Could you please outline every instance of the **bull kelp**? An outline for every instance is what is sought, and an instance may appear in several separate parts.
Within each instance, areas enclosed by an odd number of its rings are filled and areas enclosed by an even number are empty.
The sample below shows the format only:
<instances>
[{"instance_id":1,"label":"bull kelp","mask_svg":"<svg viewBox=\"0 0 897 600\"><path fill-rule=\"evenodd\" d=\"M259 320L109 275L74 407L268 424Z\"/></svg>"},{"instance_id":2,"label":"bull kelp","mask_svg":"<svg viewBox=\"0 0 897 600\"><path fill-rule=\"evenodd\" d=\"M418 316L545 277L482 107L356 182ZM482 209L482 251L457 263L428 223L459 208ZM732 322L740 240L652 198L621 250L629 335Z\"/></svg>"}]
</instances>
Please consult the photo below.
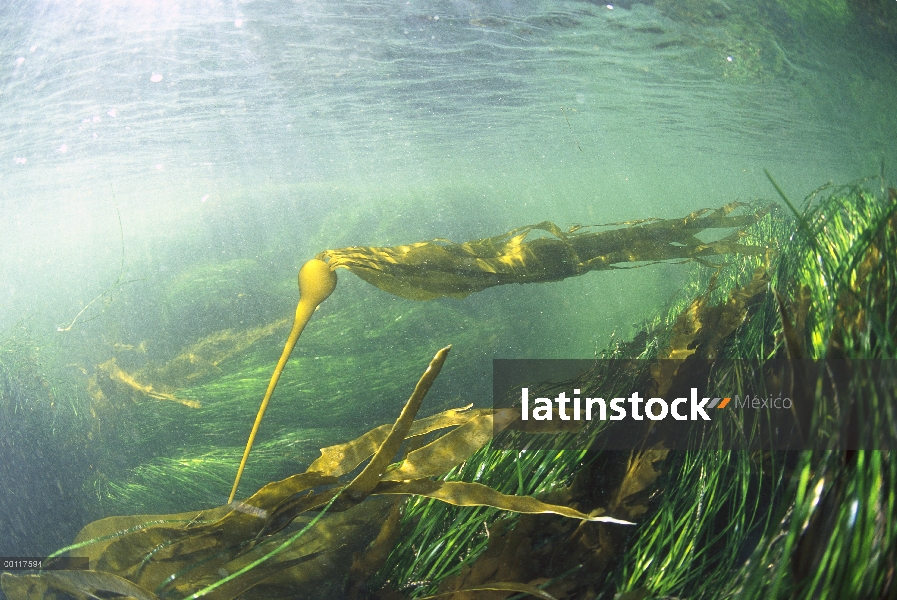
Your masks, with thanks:
<instances>
[{"instance_id":1,"label":"bull kelp","mask_svg":"<svg viewBox=\"0 0 897 600\"><path fill-rule=\"evenodd\" d=\"M779 452L769 446L762 423L747 430L737 419L721 419L683 443L647 427L632 438L631 451L605 450L610 426L576 427L562 420L535 431L508 409L455 408L418 420L416 411L449 352L440 350L395 423L378 427L352 441L326 448L305 472L266 485L250 498L212 509L174 514L107 518L88 525L60 555L91 556L91 572L58 571L2 579L9 598L86 598L124 596L143 598L396 597L508 598L522 593L541 598L784 597L891 597L897 552L897 465L888 450L897 442L894 388L875 388L860 361L851 363L850 394L807 416L805 450ZM618 265L657 260L689 260L702 265L678 297L632 341L607 347L605 358L640 359L631 370L592 369L572 383L586 391L606 379L620 392L647 381L652 390L678 389L689 377L757 378L738 364L717 372L697 372L732 358L894 359L897 193L882 181L870 180L849 186L817 190L795 214L773 207L697 211L684 219L632 224L605 233L621 247L572 258L569 239L579 233L545 226L551 237L525 241L533 227L489 239L481 262L469 259L484 240L462 244L434 242L425 250L463 247L441 262L418 261L399 249L350 249L388 277L372 283L408 299L470 294L495 283L498 262L513 266L518 279L501 272L498 283L549 281L587 270L582 265ZM525 451L500 443L492 435L501 430L526 439ZM728 228L716 242L702 241L694 235L707 227ZM843 450L849 436L859 436L860 449ZM327 251L333 268L339 251ZM190 405L162 402L182 411ZM173 388L173 398L191 396Z\"/></svg>"},{"instance_id":2,"label":"bull kelp","mask_svg":"<svg viewBox=\"0 0 897 600\"><path fill-rule=\"evenodd\" d=\"M292 329L273 373L248 439L228 501L233 500L262 419L288 359L301 334L317 307L334 291L337 281L335 268L346 268L385 291L410 299L429 300L445 296L460 298L495 285L554 281L596 270L617 268L620 263L639 263L680 258L697 260L703 257L738 252L750 254L760 252L762 248L738 244L745 230L763 216L767 209L757 209L754 214L730 216L731 212L745 205L735 202L714 211L702 209L678 220L649 219L650 224L628 223L612 224L630 226L609 231L585 232L580 225L566 233L550 222L519 228L495 237L458 244L438 240L390 248L350 248L326 251L301 267L298 278L300 296ZM706 229L736 228L734 232L715 242L704 242L696 236ZM535 230L543 230L555 237L524 241Z\"/></svg>"}]
</instances>

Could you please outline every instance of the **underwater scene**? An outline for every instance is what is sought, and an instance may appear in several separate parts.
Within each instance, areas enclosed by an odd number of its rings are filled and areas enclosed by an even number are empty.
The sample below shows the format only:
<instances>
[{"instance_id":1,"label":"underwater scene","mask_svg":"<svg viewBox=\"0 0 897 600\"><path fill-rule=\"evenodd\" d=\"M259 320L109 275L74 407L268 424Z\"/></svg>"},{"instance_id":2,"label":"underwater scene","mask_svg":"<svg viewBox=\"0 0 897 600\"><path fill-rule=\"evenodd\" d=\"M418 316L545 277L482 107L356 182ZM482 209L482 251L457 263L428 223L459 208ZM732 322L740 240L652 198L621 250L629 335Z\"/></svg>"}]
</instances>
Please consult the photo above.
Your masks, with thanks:
<instances>
[{"instance_id":1,"label":"underwater scene","mask_svg":"<svg viewBox=\"0 0 897 600\"><path fill-rule=\"evenodd\" d=\"M897 78L897 4L892 0L485 0L382 2L375 0L21 0L0 9L0 599L448 599L897 598Z\"/></svg>"}]
</instances>

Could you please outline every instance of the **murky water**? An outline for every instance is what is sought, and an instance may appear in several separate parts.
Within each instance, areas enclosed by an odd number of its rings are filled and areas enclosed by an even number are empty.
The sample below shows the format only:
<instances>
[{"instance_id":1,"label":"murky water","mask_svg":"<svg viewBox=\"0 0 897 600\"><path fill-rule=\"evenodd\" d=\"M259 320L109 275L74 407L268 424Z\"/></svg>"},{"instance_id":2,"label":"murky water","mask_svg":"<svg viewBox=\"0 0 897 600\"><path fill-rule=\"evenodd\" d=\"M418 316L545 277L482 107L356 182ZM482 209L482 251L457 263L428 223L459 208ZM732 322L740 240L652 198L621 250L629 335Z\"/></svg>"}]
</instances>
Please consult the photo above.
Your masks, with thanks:
<instances>
[{"instance_id":1,"label":"murky water","mask_svg":"<svg viewBox=\"0 0 897 600\"><path fill-rule=\"evenodd\" d=\"M210 227L236 245L245 237L289 239L297 256L342 243L398 243L415 237L488 235L508 227L549 218L563 224L677 215L701 207L772 194L761 168L768 167L797 198L830 179L847 180L876 172L894 137L893 49L858 44L869 32L828 22L802 32L750 4L696 3L692 9L634 3L627 8L580 2L469 3L145 2L85 1L74 5L32 2L3 11L2 212L5 323L37 308L61 319L119 266L118 205L130 261ZM333 228L342 214L386 220L377 237ZM329 213L331 231L316 231Z\"/></svg>"},{"instance_id":2,"label":"murky water","mask_svg":"<svg viewBox=\"0 0 897 600\"><path fill-rule=\"evenodd\" d=\"M598 4L586 2L204 2L81 0L72 3L24 2L0 11L0 332L25 330L40 346L65 348L69 369L87 372L110 356L114 344L135 348L148 339L151 356L164 357L216 330L252 328L292 314L298 265L323 249L352 245L393 245L438 237L464 241L547 219L564 226L674 216L739 200L776 197L762 170L766 167L797 200L828 180L844 182L894 169L897 105L893 26L831 8L786 11L779 3L715 2ZM689 267L660 265L631 272L600 273L545 286L508 286L464 301L442 303L411 332L397 328L389 343L364 350L387 357L420 349L424 358L465 331L483 330L460 364L487 367L492 356L590 356L615 333L625 336L673 293ZM350 354L365 346L363 329L387 331L411 309L341 272L340 291L322 311L342 318L340 334L320 341L322 352ZM208 276L207 300L177 286ZM200 272L209 265L228 265L230 271ZM276 359L280 334L268 353Z\"/></svg>"}]
</instances>

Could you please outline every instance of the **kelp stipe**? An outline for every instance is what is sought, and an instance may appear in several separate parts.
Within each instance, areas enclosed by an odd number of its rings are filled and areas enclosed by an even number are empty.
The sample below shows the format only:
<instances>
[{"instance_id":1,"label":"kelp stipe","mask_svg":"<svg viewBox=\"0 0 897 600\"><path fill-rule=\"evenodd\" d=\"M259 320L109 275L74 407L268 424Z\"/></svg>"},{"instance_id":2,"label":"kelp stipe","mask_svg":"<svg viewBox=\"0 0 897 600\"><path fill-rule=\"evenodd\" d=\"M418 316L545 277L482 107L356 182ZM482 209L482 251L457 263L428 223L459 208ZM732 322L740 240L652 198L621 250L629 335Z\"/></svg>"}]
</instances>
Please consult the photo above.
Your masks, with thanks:
<instances>
[{"instance_id":1,"label":"kelp stipe","mask_svg":"<svg viewBox=\"0 0 897 600\"><path fill-rule=\"evenodd\" d=\"M300 294L293 325L281 356L274 371L249 436L228 501L233 501L250 451L268 404L283 370L298 339L317 307L330 296L336 287L337 279L335 274L323 261L312 259L304 264L298 275L298 283Z\"/></svg>"}]
</instances>

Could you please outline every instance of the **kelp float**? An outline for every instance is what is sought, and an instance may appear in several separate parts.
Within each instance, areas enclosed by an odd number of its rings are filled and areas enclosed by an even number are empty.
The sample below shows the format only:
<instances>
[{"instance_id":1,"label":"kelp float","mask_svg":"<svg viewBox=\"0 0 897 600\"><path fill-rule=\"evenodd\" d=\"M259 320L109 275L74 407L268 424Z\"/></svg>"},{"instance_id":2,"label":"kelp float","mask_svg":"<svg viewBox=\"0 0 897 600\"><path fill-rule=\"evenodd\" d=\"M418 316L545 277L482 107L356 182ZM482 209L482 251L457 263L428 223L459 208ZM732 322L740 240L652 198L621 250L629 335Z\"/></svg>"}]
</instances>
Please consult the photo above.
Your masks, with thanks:
<instances>
[{"instance_id":1,"label":"kelp float","mask_svg":"<svg viewBox=\"0 0 897 600\"><path fill-rule=\"evenodd\" d=\"M316 309L335 289L337 281L336 276L330 268L322 261L316 259L307 262L300 270L298 277L300 296L290 334L280 358L276 366L249 436L228 501L229 503L234 499L247 459L268 404L287 361L299 337Z\"/></svg>"}]
</instances>

